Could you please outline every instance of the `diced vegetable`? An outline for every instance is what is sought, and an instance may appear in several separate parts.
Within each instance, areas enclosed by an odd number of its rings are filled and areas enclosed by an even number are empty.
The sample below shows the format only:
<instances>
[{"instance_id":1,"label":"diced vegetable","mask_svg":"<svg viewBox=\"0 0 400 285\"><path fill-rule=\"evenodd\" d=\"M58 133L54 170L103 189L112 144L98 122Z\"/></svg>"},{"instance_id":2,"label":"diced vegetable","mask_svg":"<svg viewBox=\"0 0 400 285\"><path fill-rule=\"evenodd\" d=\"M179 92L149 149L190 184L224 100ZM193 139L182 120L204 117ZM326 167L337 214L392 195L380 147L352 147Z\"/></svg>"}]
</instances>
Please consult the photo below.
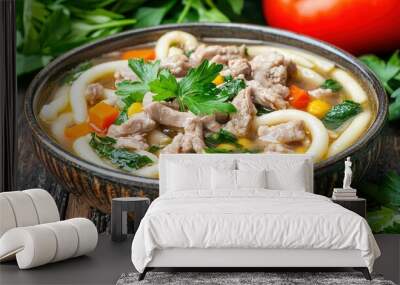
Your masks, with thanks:
<instances>
[{"instance_id":1,"label":"diced vegetable","mask_svg":"<svg viewBox=\"0 0 400 285\"><path fill-rule=\"evenodd\" d=\"M360 113L362 110L361 105L355 102L349 100L345 100L344 102L334 106L325 116L322 121L323 121L324 125L329 129L336 129L341 126L344 122L356 115Z\"/></svg>"},{"instance_id":2,"label":"diced vegetable","mask_svg":"<svg viewBox=\"0 0 400 285\"><path fill-rule=\"evenodd\" d=\"M134 103L132 103L128 109L127 113L128 117L130 117L135 114L143 111L143 107L142 103L136 102Z\"/></svg>"},{"instance_id":3,"label":"diced vegetable","mask_svg":"<svg viewBox=\"0 0 400 285\"><path fill-rule=\"evenodd\" d=\"M114 147L116 140L110 137L101 137L92 132L92 137L89 144L95 151L99 156L108 160L113 164L119 168L129 171L141 168L149 164L154 162L147 156L131 152L125 149L119 149Z\"/></svg>"},{"instance_id":4,"label":"diced vegetable","mask_svg":"<svg viewBox=\"0 0 400 285\"><path fill-rule=\"evenodd\" d=\"M237 141L237 142L241 147L249 149L253 147L253 143L250 139L246 138L239 138Z\"/></svg>"},{"instance_id":5,"label":"diced vegetable","mask_svg":"<svg viewBox=\"0 0 400 285\"><path fill-rule=\"evenodd\" d=\"M333 79L327 79L320 87L324 89L330 89L334 92L337 92L341 90L342 88L341 84L337 81Z\"/></svg>"},{"instance_id":6,"label":"diced vegetable","mask_svg":"<svg viewBox=\"0 0 400 285\"><path fill-rule=\"evenodd\" d=\"M123 52L121 56L121 59L125 59L126 60L130 59L139 58L146 60L154 60L155 58L155 53L154 49L134 49L136 50L131 50Z\"/></svg>"},{"instance_id":7,"label":"diced vegetable","mask_svg":"<svg viewBox=\"0 0 400 285\"><path fill-rule=\"evenodd\" d=\"M221 75L217 75L213 81L211 82L218 86L219 85L223 83L224 83L224 77Z\"/></svg>"},{"instance_id":8,"label":"diced vegetable","mask_svg":"<svg viewBox=\"0 0 400 285\"><path fill-rule=\"evenodd\" d=\"M295 85L291 85L289 89L290 89L290 94L289 101L291 105L295 108L300 109L302 109L306 108L310 100L310 97L307 91Z\"/></svg>"},{"instance_id":9,"label":"diced vegetable","mask_svg":"<svg viewBox=\"0 0 400 285\"><path fill-rule=\"evenodd\" d=\"M65 132L65 136L70 139L75 139L79 137L81 137L90 133L94 131L93 130L89 123L85 123L78 124L71 127L67 127L64 132Z\"/></svg>"},{"instance_id":10,"label":"diced vegetable","mask_svg":"<svg viewBox=\"0 0 400 285\"><path fill-rule=\"evenodd\" d=\"M306 153L307 149L305 146L299 146L295 148L295 152L301 154L302 154Z\"/></svg>"},{"instance_id":11,"label":"diced vegetable","mask_svg":"<svg viewBox=\"0 0 400 285\"><path fill-rule=\"evenodd\" d=\"M95 126L101 130L103 130L109 127L117 118L119 114L119 113L118 109L114 107L103 102L99 102L99 103L89 109L89 121Z\"/></svg>"},{"instance_id":12,"label":"diced vegetable","mask_svg":"<svg viewBox=\"0 0 400 285\"><path fill-rule=\"evenodd\" d=\"M223 143L216 146L218 147L216 148L228 151L232 151L236 149L236 146L232 144L227 143Z\"/></svg>"},{"instance_id":13,"label":"diced vegetable","mask_svg":"<svg viewBox=\"0 0 400 285\"><path fill-rule=\"evenodd\" d=\"M318 99L310 102L307 107L307 112L315 116L320 119L322 119L331 108L331 105L328 103L322 100L318 100Z\"/></svg>"}]
</instances>

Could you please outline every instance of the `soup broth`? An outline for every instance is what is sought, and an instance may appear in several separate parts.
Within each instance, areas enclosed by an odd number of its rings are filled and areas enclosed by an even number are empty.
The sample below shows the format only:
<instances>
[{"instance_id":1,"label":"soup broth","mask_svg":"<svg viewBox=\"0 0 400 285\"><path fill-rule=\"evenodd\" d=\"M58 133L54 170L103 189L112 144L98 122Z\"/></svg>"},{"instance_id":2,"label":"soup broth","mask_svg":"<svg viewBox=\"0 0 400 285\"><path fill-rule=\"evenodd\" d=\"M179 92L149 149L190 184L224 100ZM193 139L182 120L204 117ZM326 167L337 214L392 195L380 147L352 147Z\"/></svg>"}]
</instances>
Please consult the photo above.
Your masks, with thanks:
<instances>
[{"instance_id":1,"label":"soup broth","mask_svg":"<svg viewBox=\"0 0 400 285\"><path fill-rule=\"evenodd\" d=\"M344 151L365 134L374 117L370 99L354 76L334 63L318 56L292 48L254 45L203 44L193 35L180 31L172 31L161 36L154 47L124 49L81 64L65 74L46 103L42 107L39 114L40 119L47 131L61 146L83 159L98 165L131 173L139 176L158 178L158 158L161 153L304 153L312 156L316 163Z\"/></svg>"}]
</instances>

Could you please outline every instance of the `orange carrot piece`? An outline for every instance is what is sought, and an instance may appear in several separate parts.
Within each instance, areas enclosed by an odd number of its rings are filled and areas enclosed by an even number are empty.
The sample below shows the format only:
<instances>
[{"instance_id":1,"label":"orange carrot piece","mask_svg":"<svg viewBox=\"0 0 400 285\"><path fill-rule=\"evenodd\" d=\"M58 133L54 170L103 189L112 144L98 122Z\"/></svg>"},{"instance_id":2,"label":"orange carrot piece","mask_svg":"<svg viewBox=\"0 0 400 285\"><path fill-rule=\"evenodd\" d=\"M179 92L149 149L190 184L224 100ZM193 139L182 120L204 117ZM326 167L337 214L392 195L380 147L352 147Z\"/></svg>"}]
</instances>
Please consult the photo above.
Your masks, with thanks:
<instances>
[{"instance_id":1,"label":"orange carrot piece","mask_svg":"<svg viewBox=\"0 0 400 285\"><path fill-rule=\"evenodd\" d=\"M75 139L82 136L86 135L92 132L93 130L89 124L90 123L84 123L78 124L71 127L67 127L64 132L64 133L66 137L71 139Z\"/></svg>"},{"instance_id":2,"label":"orange carrot piece","mask_svg":"<svg viewBox=\"0 0 400 285\"><path fill-rule=\"evenodd\" d=\"M122 53L121 58L125 60L135 58L141 58L145 60L154 60L155 58L155 50L153 49L137 49L133 50L129 50Z\"/></svg>"},{"instance_id":3,"label":"orange carrot piece","mask_svg":"<svg viewBox=\"0 0 400 285\"><path fill-rule=\"evenodd\" d=\"M310 96L307 91L295 85L291 85L289 89L290 90L290 94L289 101L291 105L295 108L299 109L303 109L307 107L307 106L310 101Z\"/></svg>"},{"instance_id":4,"label":"orange carrot piece","mask_svg":"<svg viewBox=\"0 0 400 285\"><path fill-rule=\"evenodd\" d=\"M101 130L103 130L109 127L117 118L119 114L119 113L118 109L110 105L103 102L101 102L89 109L89 120L93 125Z\"/></svg>"}]
</instances>

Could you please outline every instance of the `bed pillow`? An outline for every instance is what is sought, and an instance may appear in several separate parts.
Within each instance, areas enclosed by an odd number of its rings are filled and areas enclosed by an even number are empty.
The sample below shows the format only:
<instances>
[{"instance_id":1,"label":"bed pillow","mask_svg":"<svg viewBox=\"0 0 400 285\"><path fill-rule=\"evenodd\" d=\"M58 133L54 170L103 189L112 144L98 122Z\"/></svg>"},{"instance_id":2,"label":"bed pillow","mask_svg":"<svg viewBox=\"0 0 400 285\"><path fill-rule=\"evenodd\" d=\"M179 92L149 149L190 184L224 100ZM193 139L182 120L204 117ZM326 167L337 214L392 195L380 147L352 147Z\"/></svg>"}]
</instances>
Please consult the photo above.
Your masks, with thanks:
<instances>
[{"instance_id":1,"label":"bed pillow","mask_svg":"<svg viewBox=\"0 0 400 285\"><path fill-rule=\"evenodd\" d=\"M172 163L172 162L168 164L168 170L167 187L168 191L174 191L197 190L211 190L211 173L213 168L227 170L233 170L235 167L235 161L226 161L228 162L220 161L222 162L217 162L212 165L201 165L189 163Z\"/></svg>"},{"instance_id":2,"label":"bed pillow","mask_svg":"<svg viewBox=\"0 0 400 285\"><path fill-rule=\"evenodd\" d=\"M278 156L272 163L269 161L263 161L262 159L242 160L238 160L238 170L245 170L256 171L262 169L266 170L267 189L276 190L299 191L309 191L312 182L309 181L306 161L302 160L289 160L291 159L280 160Z\"/></svg>"},{"instance_id":3,"label":"bed pillow","mask_svg":"<svg viewBox=\"0 0 400 285\"><path fill-rule=\"evenodd\" d=\"M267 186L266 179L266 170L247 171L249 170L234 170L220 169L212 168L211 175L211 186L212 190L219 190L232 191L239 190L243 188L249 189L250 188L264 188Z\"/></svg>"},{"instance_id":4,"label":"bed pillow","mask_svg":"<svg viewBox=\"0 0 400 285\"><path fill-rule=\"evenodd\" d=\"M267 186L267 171L264 169L260 170L235 170L236 174L236 179L237 187L238 189L243 188L266 188Z\"/></svg>"}]
</instances>

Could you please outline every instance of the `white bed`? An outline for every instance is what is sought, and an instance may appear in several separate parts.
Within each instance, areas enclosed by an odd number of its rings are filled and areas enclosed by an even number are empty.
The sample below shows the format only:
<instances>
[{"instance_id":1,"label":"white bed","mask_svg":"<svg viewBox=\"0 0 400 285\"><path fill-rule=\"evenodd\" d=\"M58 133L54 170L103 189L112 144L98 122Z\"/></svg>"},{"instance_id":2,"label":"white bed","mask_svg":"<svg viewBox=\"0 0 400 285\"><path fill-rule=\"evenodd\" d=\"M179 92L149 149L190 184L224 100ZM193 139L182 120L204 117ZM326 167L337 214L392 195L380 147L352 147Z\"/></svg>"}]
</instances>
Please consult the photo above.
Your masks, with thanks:
<instances>
[{"instance_id":1,"label":"white bed","mask_svg":"<svg viewBox=\"0 0 400 285\"><path fill-rule=\"evenodd\" d=\"M140 279L144 278L146 271L155 267L322 267L352 267L360 269L368 279L375 260L381 254L367 222L360 216L334 203L326 197L312 194L313 180L313 165L310 157L299 155L256 155L246 154L214 155L162 155L160 161L160 196L151 204L136 233L132 246L132 261L137 270L142 273ZM255 187L215 188L215 174L233 173L232 168L241 171L249 176L247 183L253 185L260 173L259 169L265 169L267 185L263 188ZM237 175L236 182L243 185Z\"/></svg>"}]
</instances>

